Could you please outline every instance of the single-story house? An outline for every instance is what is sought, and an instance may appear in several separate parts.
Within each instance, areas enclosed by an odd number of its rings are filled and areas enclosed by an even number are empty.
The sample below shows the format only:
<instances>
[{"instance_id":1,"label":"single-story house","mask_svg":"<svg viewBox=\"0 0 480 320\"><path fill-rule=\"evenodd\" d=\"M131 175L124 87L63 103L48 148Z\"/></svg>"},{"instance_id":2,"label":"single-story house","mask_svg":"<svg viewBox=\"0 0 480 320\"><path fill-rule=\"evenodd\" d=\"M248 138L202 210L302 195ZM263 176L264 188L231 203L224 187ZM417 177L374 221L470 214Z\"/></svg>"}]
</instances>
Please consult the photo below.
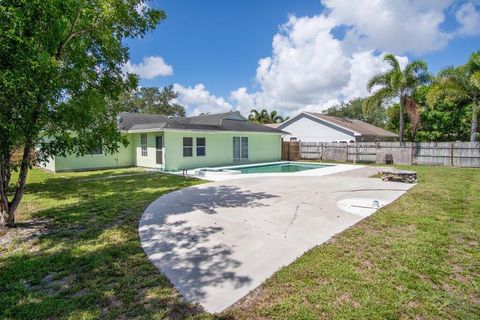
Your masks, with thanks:
<instances>
[{"instance_id":1,"label":"single-story house","mask_svg":"<svg viewBox=\"0 0 480 320\"><path fill-rule=\"evenodd\" d=\"M116 154L105 154L100 148L85 156L69 155L65 157L56 157L46 164L45 168L52 171L66 171L135 166L149 168L154 168L171 171L201 167L228 165L234 164L277 161L281 160L281 148L283 131L253 123L237 112L214 114L189 117L176 117L150 114L120 113L117 118L119 130L126 135L129 142L127 147L121 146Z\"/></svg>"},{"instance_id":2,"label":"single-story house","mask_svg":"<svg viewBox=\"0 0 480 320\"><path fill-rule=\"evenodd\" d=\"M399 136L394 133L360 120L348 119L330 116L318 113L306 112L301 112L300 114L276 126L275 129L286 131L289 133L284 136L285 141L322 142L364 142L387 141L398 141Z\"/></svg>"}]
</instances>

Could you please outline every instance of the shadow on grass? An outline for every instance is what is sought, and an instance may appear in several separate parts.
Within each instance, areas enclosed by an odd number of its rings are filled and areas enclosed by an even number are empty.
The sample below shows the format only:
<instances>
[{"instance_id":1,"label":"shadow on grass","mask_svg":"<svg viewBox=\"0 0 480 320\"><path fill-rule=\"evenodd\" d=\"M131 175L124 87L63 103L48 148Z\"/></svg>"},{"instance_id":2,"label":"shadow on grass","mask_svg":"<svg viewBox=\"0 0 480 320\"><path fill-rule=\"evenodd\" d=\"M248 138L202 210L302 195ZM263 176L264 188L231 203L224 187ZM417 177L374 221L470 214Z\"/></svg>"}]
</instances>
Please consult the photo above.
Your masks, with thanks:
<instances>
[{"instance_id":1,"label":"shadow on grass","mask_svg":"<svg viewBox=\"0 0 480 320\"><path fill-rule=\"evenodd\" d=\"M163 317L182 319L191 315L203 316L200 307L184 302L165 276L159 273L146 257L140 245L137 230L139 218L147 205L160 196L168 192L200 183L196 180L158 174L139 176L120 177L115 179L81 182L79 180L96 176L106 176L101 173L68 178L41 176L40 182L32 181L29 185L23 205L43 208L30 213L36 220L51 221L46 227L47 231L33 242L16 244L16 250L4 251L0 257L0 306L0 318L16 318L33 319L37 318L96 317ZM214 258L219 255L218 251L213 251L209 254Z\"/></svg>"}]
</instances>

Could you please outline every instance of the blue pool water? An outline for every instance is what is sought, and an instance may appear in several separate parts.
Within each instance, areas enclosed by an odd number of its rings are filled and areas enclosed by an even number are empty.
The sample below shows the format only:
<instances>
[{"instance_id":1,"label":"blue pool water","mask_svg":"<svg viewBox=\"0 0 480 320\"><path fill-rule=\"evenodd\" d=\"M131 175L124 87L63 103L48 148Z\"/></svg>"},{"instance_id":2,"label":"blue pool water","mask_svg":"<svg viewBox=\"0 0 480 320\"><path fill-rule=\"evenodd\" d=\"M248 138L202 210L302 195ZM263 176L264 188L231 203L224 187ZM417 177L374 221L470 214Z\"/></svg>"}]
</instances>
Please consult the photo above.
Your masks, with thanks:
<instances>
[{"instance_id":1,"label":"blue pool water","mask_svg":"<svg viewBox=\"0 0 480 320\"><path fill-rule=\"evenodd\" d=\"M285 173L298 172L308 170L323 168L333 166L331 165L320 164L310 163L300 163L290 162L288 163L268 164L264 165L252 166L239 167L228 169L230 170L239 171L243 174L262 173Z\"/></svg>"}]
</instances>

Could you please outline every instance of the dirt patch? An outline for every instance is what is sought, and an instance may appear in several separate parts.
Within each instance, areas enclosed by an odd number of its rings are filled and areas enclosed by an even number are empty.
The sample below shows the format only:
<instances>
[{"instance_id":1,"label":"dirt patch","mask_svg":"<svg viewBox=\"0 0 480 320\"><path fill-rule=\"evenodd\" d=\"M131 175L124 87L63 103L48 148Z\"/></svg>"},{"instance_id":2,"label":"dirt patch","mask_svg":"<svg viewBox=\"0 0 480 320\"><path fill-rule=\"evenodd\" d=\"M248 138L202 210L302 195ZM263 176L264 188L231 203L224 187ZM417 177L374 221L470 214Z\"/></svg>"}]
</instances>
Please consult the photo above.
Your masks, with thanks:
<instances>
[{"instance_id":1,"label":"dirt patch","mask_svg":"<svg viewBox=\"0 0 480 320\"><path fill-rule=\"evenodd\" d=\"M23 222L17 223L17 226L13 228L6 228L0 229L0 252L8 250L16 250L17 244L22 244L22 246L26 246L31 247L30 251L36 251L34 243L40 236L45 235L49 233L48 226L52 221L51 219L43 219L41 220L30 220Z\"/></svg>"}]
</instances>

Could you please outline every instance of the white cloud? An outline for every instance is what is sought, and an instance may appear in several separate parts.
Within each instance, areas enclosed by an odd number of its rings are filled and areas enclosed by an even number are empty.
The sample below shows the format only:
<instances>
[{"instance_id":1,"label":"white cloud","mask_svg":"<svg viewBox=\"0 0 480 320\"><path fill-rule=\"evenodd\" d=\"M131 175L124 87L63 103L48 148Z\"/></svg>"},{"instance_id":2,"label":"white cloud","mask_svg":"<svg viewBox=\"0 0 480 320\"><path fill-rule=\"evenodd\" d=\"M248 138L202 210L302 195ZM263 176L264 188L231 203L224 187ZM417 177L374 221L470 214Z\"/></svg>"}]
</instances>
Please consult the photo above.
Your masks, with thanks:
<instances>
[{"instance_id":1,"label":"white cloud","mask_svg":"<svg viewBox=\"0 0 480 320\"><path fill-rule=\"evenodd\" d=\"M173 67L167 64L162 57L158 56L143 57L143 61L137 64L132 63L128 60L124 67L125 72L137 74L141 79L152 79L158 76L168 76L173 74Z\"/></svg>"},{"instance_id":2,"label":"white cloud","mask_svg":"<svg viewBox=\"0 0 480 320\"><path fill-rule=\"evenodd\" d=\"M480 35L480 13L472 2L465 3L456 11L455 16L457 20L460 25L460 27L457 33L462 36L473 36Z\"/></svg>"},{"instance_id":3,"label":"white cloud","mask_svg":"<svg viewBox=\"0 0 480 320\"><path fill-rule=\"evenodd\" d=\"M201 113L214 113L227 112L233 109L232 105L223 98L215 96L208 91L203 84L198 84L193 87L185 87L179 84L174 84L174 90L178 92L179 96L177 100L179 104L185 106L189 115L197 115Z\"/></svg>"},{"instance_id":4,"label":"white cloud","mask_svg":"<svg viewBox=\"0 0 480 320\"><path fill-rule=\"evenodd\" d=\"M291 16L272 39L272 55L259 59L255 78L259 89L250 93L244 86L232 91L229 97L230 102L214 96L202 85L198 89L215 102L211 109L206 104L202 104L202 110L226 110L233 106L246 115L253 108L262 108L273 109L292 116L302 110L320 111L332 105L354 98L368 95L366 87L367 82L372 76L390 67L383 61L383 55L388 52L396 54L403 66L408 62L407 54L419 55L444 48L454 37L476 35L480 34L480 14L476 7L480 1L474 0L463 2L452 0L321 0L326 9L323 13L310 17L301 17ZM448 12L453 13L459 25L456 30L446 31L441 28ZM218 100L227 107L218 108ZM343 36L339 31L344 30Z\"/></svg>"},{"instance_id":5,"label":"white cloud","mask_svg":"<svg viewBox=\"0 0 480 320\"><path fill-rule=\"evenodd\" d=\"M455 0L386 0L382 1L362 0L323 0L322 2L329 11L328 17L334 20L337 25L343 25L349 27L344 42L355 48L372 49L383 51L393 52L397 54L412 53L420 54L439 49L445 46L450 38L450 34L441 30L440 25L445 21L445 11Z\"/></svg>"},{"instance_id":6,"label":"white cloud","mask_svg":"<svg viewBox=\"0 0 480 320\"><path fill-rule=\"evenodd\" d=\"M373 49L354 52L340 40L334 37L331 32L336 25L334 20L324 14L312 17L305 17L299 18L292 16L286 24L281 27L281 31L274 36L272 44L272 56L259 60L256 76L257 81L261 88L258 92L249 93L245 87L231 92L230 98L241 112L246 113L252 108L268 108L292 115L302 110L319 111L339 102L356 97L367 95L366 83L370 77L388 67L383 61L383 55L375 54ZM399 57L403 63L407 62L407 57Z\"/></svg>"}]
</instances>

